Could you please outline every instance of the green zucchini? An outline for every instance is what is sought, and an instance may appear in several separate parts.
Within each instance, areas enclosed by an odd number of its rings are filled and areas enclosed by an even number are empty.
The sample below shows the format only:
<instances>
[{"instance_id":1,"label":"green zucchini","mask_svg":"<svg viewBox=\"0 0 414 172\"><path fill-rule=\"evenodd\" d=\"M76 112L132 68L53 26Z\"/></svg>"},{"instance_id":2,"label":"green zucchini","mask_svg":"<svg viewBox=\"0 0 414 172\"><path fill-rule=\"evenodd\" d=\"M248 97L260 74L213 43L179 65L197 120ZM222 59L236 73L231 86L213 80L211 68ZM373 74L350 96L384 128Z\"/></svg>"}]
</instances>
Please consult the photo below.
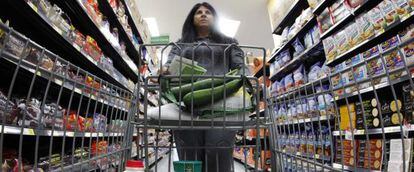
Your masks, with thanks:
<instances>
[{"instance_id":1,"label":"green zucchini","mask_svg":"<svg viewBox=\"0 0 414 172\"><path fill-rule=\"evenodd\" d=\"M180 87L175 87L171 88L171 91L174 95L177 100L179 100L180 94L180 88L181 88L181 98L185 97L184 96L192 91L196 91L198 90L210 88L211 88L213 84L215 88L217 86L223 85L224 81L224 79L220 78L212 78L208 78L210 79L206 79L195 82L193 84L189 83L190 84L185 84ZM233 70L226 74L226 75L235 76L233 75L237 74L238 70L236 69L237 70ZM231 80L232 79L227 79L227 81ZM192 88L193 86L193 90Z\"/></svg>"},{"instance_id":2,"label":"green zucchini","mask_svg":"<svg viewBox=\"0 0 414 172\"><path fill-rule=\"evenodd\" d=\"M226 93L226 96L230 96L232 94L236 92L241 88L243 83L241 79L236 79L220 86L212 88L198 90L193 92L188 93L184 96L183 101L186 106L190 108L192 104L194 107L198 107L204 105L210 105L212 101L213 96L214 96L214 100L215 102L224 98L224 93Z\"/></svg>"}]
</instances>

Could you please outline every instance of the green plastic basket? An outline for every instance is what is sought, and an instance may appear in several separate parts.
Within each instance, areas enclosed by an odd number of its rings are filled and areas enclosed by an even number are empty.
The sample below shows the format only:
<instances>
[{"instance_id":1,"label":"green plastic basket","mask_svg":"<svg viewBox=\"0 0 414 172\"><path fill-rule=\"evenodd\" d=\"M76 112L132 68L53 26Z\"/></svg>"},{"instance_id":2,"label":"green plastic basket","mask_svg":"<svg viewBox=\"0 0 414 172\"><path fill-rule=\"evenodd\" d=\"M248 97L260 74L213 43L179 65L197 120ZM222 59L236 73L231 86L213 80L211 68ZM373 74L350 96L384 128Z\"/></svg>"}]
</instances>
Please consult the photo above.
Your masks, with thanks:
<instances>
[{"instance_id":1,"label":"green plastic basket","mask_svg":"<svg viewBox=\"0 0 414 172\"><path fill-rule=\"evenodd\" d=\"M174 170L176 172L201 172L202 170L202 162L200 161L175 161L173 162Z\"/></svg>"}]
</instances>

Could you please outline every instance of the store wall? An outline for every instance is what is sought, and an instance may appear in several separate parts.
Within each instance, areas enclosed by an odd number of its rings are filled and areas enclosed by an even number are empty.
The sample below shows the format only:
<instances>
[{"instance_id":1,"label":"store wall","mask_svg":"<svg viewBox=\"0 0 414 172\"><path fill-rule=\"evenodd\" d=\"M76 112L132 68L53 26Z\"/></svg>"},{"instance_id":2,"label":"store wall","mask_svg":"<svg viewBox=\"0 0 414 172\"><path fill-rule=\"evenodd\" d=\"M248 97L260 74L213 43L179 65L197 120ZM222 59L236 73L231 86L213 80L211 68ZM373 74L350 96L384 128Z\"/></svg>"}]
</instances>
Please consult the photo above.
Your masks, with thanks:
<instances>
[{"instance_id":1,"label":"store wall","mask_svg":"<svg viewBox=\"0 0 414 172\"><path fill-rule=\"evenodd\" d=\"M260 46L270 49L274 49L274 45L272 37L272 31L267 10L267 0L205 0L213 5L219 13L227 18L241 21L238 31L235 38L239 40L240 44ZM156 17L161 35L162 34L169 34L172 42L180 38L182 25L188 13L194 4L204 1L198 0L136 0L136 4L138 4L138 8L142 14L143 17Z\"/></svg>"}]
</instances>

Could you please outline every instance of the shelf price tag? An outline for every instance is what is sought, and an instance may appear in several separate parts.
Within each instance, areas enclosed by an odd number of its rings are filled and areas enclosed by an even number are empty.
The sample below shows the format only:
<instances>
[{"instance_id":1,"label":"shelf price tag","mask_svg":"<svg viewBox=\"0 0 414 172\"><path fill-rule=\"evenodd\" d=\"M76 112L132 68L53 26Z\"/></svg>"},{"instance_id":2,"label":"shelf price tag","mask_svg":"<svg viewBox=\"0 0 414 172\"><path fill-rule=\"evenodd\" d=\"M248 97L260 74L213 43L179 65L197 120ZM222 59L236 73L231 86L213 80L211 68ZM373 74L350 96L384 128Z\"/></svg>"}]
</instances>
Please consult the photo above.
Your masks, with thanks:
<instances>
[{"instance_id":1,"label":"shelf price tag","mask_svg":"<svg viewBox=\"0 0 414 172\"><path fill-rule=\"evenodd\" d=\"M352 140L353 139L352 134L350 131L346 130L345 133L345 139L348 140Z\"/></svg>"},{"instance_id":2,"label":"shelf price tag","mask_svg":"<svg viewBox=\"0 0 414 172\"><path fill-rule=\"evenodd\" d=\"M29 128L30 129L27 129L28 136L29 135L33 135L31 136L35 135L34 130Z\"/></svg>"}]
</instances>

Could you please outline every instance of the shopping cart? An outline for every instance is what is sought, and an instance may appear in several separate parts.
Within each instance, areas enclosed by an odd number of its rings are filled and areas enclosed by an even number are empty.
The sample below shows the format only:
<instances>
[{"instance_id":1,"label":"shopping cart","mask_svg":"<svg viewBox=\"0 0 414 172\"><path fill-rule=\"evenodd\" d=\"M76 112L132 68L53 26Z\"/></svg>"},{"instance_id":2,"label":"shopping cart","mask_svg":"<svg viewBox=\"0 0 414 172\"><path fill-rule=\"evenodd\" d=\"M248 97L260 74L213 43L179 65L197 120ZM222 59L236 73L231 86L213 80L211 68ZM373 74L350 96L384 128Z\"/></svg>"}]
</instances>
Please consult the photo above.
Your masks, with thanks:
<instances>
[{"instance_id":1,"label":"shopping cart","mask_svg":"<svg viewBox=\"0 0 414 172\"><path fill-rule=\"evenodd\" d=\"M137 88L143 88L137 96L140 100L139 105L141 113L136 122L136 129L139 134L136 140L139 159L145 160L146 170L161 171L177 171L184 170L179 168L190 165L202 167L202 171L219 171L220 156L217 150L227 150L230 154L234 151L234 157L237 161L242 162L244 167L243 171L267 171L271 169L270 148L272 144L272 132L268 132L271 120L267 115L267 110L260 111L258 103L261 96L266 98L266 89L260 88L259 80L253 76L233 75L222 75L184 74L180 72L178 75L171 74L165 75L141 76L143 81ZM250 51L262 56L265 62L266 51L262 48L249 46L241 46L233 44L208 44L203 42L195 44L179 43L142 45L140 53L145 60L145 49L154 48L160 48L162 57L171 49L180 50L184 47L188 50L195 51L202 49L210 54L213 61L218 49L224 54L224 59L228 58L227 54L234 48L242 49L246 53ZM214 91L220 86L229 87L232 80L239 80L244 83L241 90L248 90L250 82L250 91L241 91L242 99L235 99L241 110L234 114L226 110L235 94L229 94L224 91L209 97L204 106L195 101L195 81L208 80L214 81L203 87ZM237 130L240 135L238 135L239 141L230 145L191 145L184 142L177 144L177 135L184 133L190 135L188 131L194 132L193 136L212 129L218 133L225 131L232 131L230 140L234 140ZM175 60L180 62L176 66L181 72L185 65L185 60L189 60L188 64L194 70L196 62L194 59L196 52L189 57L177 56ZM171 94L167 95L173 89L178 90L177 102L171 101ZM160 58L156 69L163 69L165 58ZM221 104L221 114L216 112L212 105ZM180 159L174 158L172 154L176 149L180 155ZM169 163L166 165L158 165L160 158ZM224 99L215 99L210 97L222 95ZM215 152L216 156L211 153L205 153L204 158L200 152ZM247 136L249 132L255 133L254 138ZM191 95L191 101L183 94ZM253 95L247 101L244 97L249 97L248 94ZM245 67L240 73L247 73ZM214 160L213 167L208 161ZM235 168L232 160L231 169ZM172 68L174 62L171 62L170 69ZM191 86L184 88L187 83ZM265 133L270 134L267 138ZM223 82L218 83L213 80ZM200 107L209 107L204 109Z\"/></svg>"}]
</instances>

